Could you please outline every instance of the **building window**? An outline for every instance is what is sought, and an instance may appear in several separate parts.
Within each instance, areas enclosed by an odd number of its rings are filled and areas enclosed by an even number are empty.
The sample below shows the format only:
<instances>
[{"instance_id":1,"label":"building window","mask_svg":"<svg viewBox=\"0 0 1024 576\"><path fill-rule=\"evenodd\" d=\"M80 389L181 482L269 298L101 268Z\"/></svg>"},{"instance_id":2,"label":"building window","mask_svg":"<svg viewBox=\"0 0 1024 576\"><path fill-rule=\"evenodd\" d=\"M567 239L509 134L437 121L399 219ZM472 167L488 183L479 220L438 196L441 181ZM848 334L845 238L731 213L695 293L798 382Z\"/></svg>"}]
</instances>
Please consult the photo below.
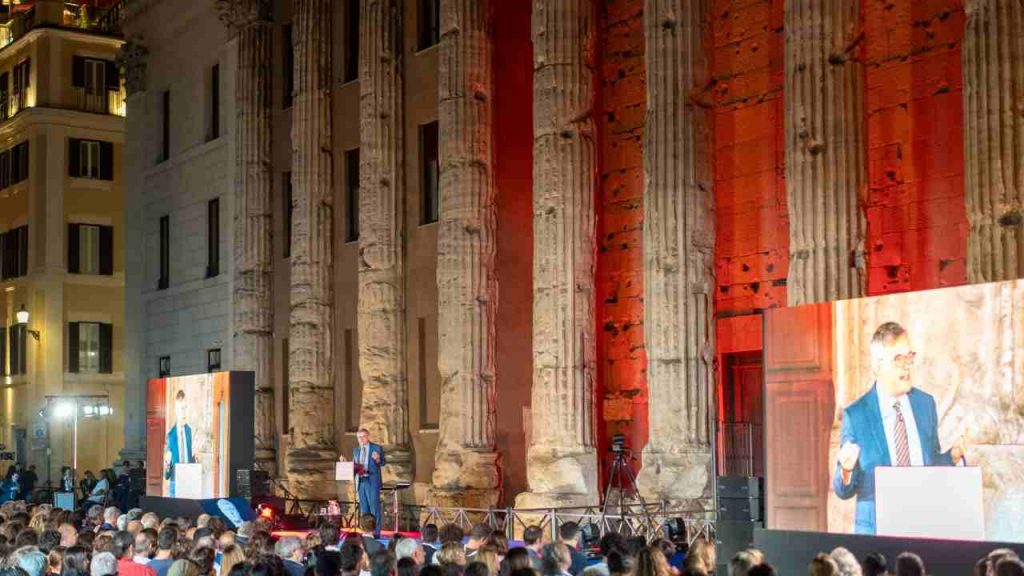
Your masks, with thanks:
<instances>
[{"instance_id":1,"label":"building window","mask_svg":"<svg viewBox=\"0 0 1024 576\"><path fill-rule=\"evenodd\" d=\"M282 341L282 361L281 365L282 369L281 406L280 412L282 417L282 433L289 434L290 422L289 416L290 410L289 404L290 400L289 393L289 339L285 337Z\"/></svg>"},{"instance_id":2,"label":"building window","mask_svg":"<svg viewBox=\"0 0 1024 576\"><path fill-rule=\"evenodd\" d=\"M7 280L27 275L28 265L28 226L21 227L12 229L0 235L0 279Z\"/></svg>"},{"instance_id":3,"label":"building window","mask_svg":"<svg viewBox=\"0 0 1024 576\"><path fill-rule=\"evenodd\" d=\"M113 227L70 223L68 227L68 272L74 274L90 274L113 275Z\"/></svg>"},{"instance_id":4,"label":"building window","mask_svg":"<svg viewBox=\"0 0 1024 576\"><path fill-rule=\"evenodd\" d=\"M283 82L282 89L282 107L286 109L292 106L294 90L294 48L291 24L286 24L282 26L282 75Z\"/></svg>"},{"instance_id":5,"label":"building window","mask_svg":"<svg viewBox=\"0 0 1024 576\"><path fill-rule=\"evenodd\" d=\"M71 322L68 326L68 349L69 373L112 373L112 326L106 323L86 322Z\"/></svg>"},{"instance_id":6,"label":"building window","mask_svg":"<svg viewBox=\"0 0 1024 576\"><path fill-rule=\"evenodd\" d=\"M208 140L213 140L219 137L220 133L219 128L220 104L220 81L219 64L214 64L211 69L210 78L209 108L208 129Z\"/></svg>"},{"instance_id":7,"label":"building window","mask_svg":"<svg viewBox=\"0 0 1024 576\"><path fill-rule=\"evenodd\" d=\"M355 432L359 429L361 406L361 390L358 369L356 365L356 344L352 329L346 329L343 336L345 356L344 373L344 386L346 419L346 432Z\"/></svg>"},{"instance_id":8,"label":"building window","mask_svg":"<svg viewBox=\"0 0 1024 576\"><path fill-rule=\"evenodd\" d=\"M208 261L206 273L207 278L214 277L219 275L220 222L219 207L219 198L214 198L208 202Z\"/></svg>"},{"instance_id":9,"label":"building window","mask_svg":"<svg viewBox=\"0 0 1024 576\"><path fill-rule=\"evenodd\" d=\"M159 161L163 162L170 158L170 91L164 91L161 95L161 111L160 115L161 121L161 149Z\"/></svg>"},{"instance_id":10,"label":"building window","mask_svg":"<svg viewBox=\"0 0 1024 576\"><path fill-rule=\"evenodd\" d=\"M160 356L158 362L158 377L164 378L170 376L170 356Z\"/></svg>"},{"instance_id":11,"label":"building window","mask_svg":"<svg viewBox=\"0 0 1024 576\"><path fill-rule=\"evenodd\" d=\"M79 107L85 111L105 114L109 112L108 91L117 91L121 88L119 74L116 64L112 61L76 56L72 56L72 86L78 89Z\"/></svg>"},{"instance_id":12,"label":"building window","mask_svg":"<svg viewBox=\"0 0 1024 576\"><path fill-rule=\"evenodd\" d=\"M2 151L0 154L0 189L5 188L11 185L11 176L10 151Z\"/></svg>"},{"instance_id":13,"label":"building window","mask_svg":"<svg viewBox=\"0 0 1024 576\"><path fill-rule=\"evenodd\" d=\"M8 374L7 365L7 330L0 326L0 376L4 376Z\"/></svg>"},{"instance_id":14,"label":"building window","mask_svg":"<svg viewBox=\"0 0 1024 576\"><path fill-rule=\"evenodd\" d=\"M438 122L433 122L419 126L419 136L421 163L421 191L422 203L421 224L429 224L437 221L439 212L439 166L438 143Z\"/></svg>"},{"instance_id":15,"label":"building window","mask_svg":"<svg viewBox=\"0 0 1024 576\"><path fill-rule=\"evenodd\" d=\"M359 30L360 0L346 0L344 10L344 60L343 81L347 82L358 79L359 74Z\"/></svg>"},{"instance_id":16,"label":"building window","mask_svg":"<svg viewBox=\"0 0 1024 576\"><path fill-rule=\"evenodd\" d=\"M284 226L283 251L283 257L288 259L291 255L293 215L294 211L292 180L292 172L283 172L282 188L283 212L285 217Z\"/></svg>"},{"instance_id":17,"label":"building window","mask_svg":"<svg viewBox=\"0 0 1024 576\"><path fill-rule=\"evenodd\" d=\"M439 42L440 32L440 0L419 0L418 5L418 49L423 50L435 45Z\"/></svg>"},{"instance_id":18,"label":"building window","mask_svg":"<svg viewBox=\"0 0 1024 576\"><path fill-rule=\"evenodd\" d=\"M30 81L30 69L31 71L30 59L27 59L13 66L13 92L12 115L27 107L27 94Z\"/></svg>"},{"instance_id":19,"label":"building window","mask_svg":"<svg viewBox=\"0 0 1024 576\"><path fill-rule=\"evenodd\" d=\"M29 148L28 143L26 140L11 148L9 152L10 174L9 186L27 180L29 171Z\"/></svg>"},{"instance_id":20,"label":"building window","mask_svg":"<svg viewBox=\"0 0 1024 576\"><path fill-rule=\"evenodd\" d=\"M13 375L25 374L27 371L27 345L26 347L27 326L22 324L13 324L8 329L9 357L9 369L8 374Z\"/></svg>"},{"instance_id":21,"label":"building window","mask_svg":"<svg viewBox=\"0 0 1024 576\"><path fill-rule=\"evenodd\" d=\"M346 218L346 230L345 234L346 242L353 242L359 239L359 185L360 172L359 168L360 158L359 148L345 151L345 162L346 184L345 190Z\"/></svg>"},{"instance_id":22,"label":"building window","mask_svg":"<svg viewBox=\"0 0 1024 576\"><path fill-rule=\"evenodd\" d=\"M9 73L5 72L0 75L0 119L6 119L10 117L10 107L11 103L10 96Z\"/></svg>"},{"instance_id":23,"label":"building window","mask_svg":"<svg viewBox=\"0 0 1024 576\"><path fill-rule=\"evenodd\" d=\"M109 180L113 180L113 144L109 142L75 139L71 138L69 142L69 177Z\"/></svg>"},{"instance_id":24,"label":"building window","mask_svg":"<svg viewBox=\"0 0 1024 576\"><path fill-rule=\"evenodd\" d=\"M217 348L218 349L211 349L207 351L207 371L211 373L221 370L221 349Z\"/></svg>"},{"instance_id":25,"label":"building window","mask_svg":"<svg viewBox=\"0 0 1024 576\"><path fill-rule=\"evenodd\" d=\"M169 216L165 215L160 218L159 225L159 270L158 289L166 289L169 285L170 248L169 227Z\"/></svg>"},{"instance_id":26,"label":"building window","mask_svg":"<svg viewBox=\"0 0 1024 576\"><path fill-rule=\"evenodd\" d=\"M428 358L428 343L427 318L419 317L418 322L418 374L420 394L419 402L420 406L420 429L438 429L440 404L439 400L440 392L435 382L429 376L430 365L436 366L436 358Z\"/></svg>"}]
</instances>

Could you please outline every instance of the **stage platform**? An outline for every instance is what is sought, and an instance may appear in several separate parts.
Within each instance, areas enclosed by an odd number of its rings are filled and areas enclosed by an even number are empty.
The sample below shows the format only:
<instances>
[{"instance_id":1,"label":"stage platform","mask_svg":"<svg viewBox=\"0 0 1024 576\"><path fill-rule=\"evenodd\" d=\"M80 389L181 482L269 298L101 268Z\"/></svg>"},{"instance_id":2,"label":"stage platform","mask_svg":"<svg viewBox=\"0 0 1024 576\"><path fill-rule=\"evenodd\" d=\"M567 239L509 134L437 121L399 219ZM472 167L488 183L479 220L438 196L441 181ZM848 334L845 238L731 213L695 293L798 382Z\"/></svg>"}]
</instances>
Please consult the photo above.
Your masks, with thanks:
<instances>
[{"instance_id":1,"label":"stage platform","mask_svg":"<svg viewBox=\"0 0 1024 576\"><path fill-rule=\"evenodd\" d=\"M758 529L754 533L754 546L764 552L768 563L772 564L779 574L806 574L809 561L819 552L827 553L839 546L847 548L860 560L869 552L880 552L886 556L890 572L894 570L895 559L902 552L912 552L920 556L924 562L927 573L932 576L960 576L972 574L977 561L996 548L1009 548L1024 556L1024 544L980 541L959 541L935 539L885 537L864 535Z\"/></svg>"}]
</instances>

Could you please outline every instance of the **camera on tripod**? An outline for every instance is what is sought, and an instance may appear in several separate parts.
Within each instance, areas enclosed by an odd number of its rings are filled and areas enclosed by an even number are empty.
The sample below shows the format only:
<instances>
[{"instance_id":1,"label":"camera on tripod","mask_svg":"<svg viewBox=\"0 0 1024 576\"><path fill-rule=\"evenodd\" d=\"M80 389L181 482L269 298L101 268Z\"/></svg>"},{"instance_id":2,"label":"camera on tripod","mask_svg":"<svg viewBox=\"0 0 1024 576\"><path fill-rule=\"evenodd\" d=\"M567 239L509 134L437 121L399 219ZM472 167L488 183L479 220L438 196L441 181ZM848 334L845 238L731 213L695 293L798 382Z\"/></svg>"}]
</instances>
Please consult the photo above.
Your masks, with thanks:
<instances>
[{"instance_id":1,"label":"camera on tripod","mask_svg":"<svg viewBox=\"0 0 1024 576\"><path fill-rule=\"evenodd\" d=\"M614 434L611 439L611 452L614 454L627 454L630 452L626 444L626 439L624 434Z\"/></svg>"}]
</instances>

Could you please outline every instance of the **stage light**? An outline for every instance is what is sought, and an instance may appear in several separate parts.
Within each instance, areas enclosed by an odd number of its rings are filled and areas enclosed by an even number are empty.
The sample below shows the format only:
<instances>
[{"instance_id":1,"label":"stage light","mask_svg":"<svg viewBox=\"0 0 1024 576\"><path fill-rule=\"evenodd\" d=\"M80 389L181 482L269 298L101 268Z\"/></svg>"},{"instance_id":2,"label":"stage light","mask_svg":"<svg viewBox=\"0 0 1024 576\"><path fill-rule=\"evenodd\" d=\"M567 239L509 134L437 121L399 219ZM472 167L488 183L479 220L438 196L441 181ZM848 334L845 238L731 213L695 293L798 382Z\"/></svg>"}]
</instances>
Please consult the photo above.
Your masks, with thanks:
<instances>
[{"instance_id":1,"label":"stage light","mask_svg":"<svg viewBox=\"0 0 1024 576\"><path fill-rule=\"evenodd\" d=\"M56 404L53 411L54 418L64 419L74 415L75 409L75 403L67 401L63 401Z\"/></svg>"}]
</instances>

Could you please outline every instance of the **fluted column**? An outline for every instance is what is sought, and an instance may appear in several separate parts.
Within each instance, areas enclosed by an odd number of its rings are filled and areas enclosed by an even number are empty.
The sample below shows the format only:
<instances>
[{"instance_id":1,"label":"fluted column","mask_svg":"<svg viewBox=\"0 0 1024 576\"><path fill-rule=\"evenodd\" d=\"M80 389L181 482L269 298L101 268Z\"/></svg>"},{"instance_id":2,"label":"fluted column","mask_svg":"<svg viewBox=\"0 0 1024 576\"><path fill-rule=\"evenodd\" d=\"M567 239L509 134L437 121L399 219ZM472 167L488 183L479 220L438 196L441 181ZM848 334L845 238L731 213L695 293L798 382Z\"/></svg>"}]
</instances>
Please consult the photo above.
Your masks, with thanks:
<instances>
[{"instance_id":1,"label":"fluted column","mask_svg":"<svg viewBox=\"0 0 1024 576\"><path fill-rule=\"evenodd\" d=\"M860 0L785 0L785 94L786 182L790 227L790 266L787 285L787 297L790 305L860 297L864 292L865 269L864 264L865 218L858 199L866 179L862 66L856 58Z\"/></svg>"},{"instance_id":2,"label":"fluted column","mask_svg":"<svg viewBox=\"0 0 1024 576\"><path fill-rule=\"evenodd\" d=\"M1018 1L986 0L968 0L965 4L967 24L962 53L964 92L965 199L970 228L968 243L968 276L971 283L1016 279L1024 276L1024 140L1024 116L1020 113L1024 100L1024 6Z\"/></svg>"},{"instance_id":3,"label":"fluted column","mask_svg":"<svg viewBox=\"0 0 1024 576\"><path fill-rule=\"evenodd\" d=\"M646 37L647 111L644 147L644 326L648 360L649 440L643 451L643 466L637 481L642 494L651 500L671 502L676 510L681 505L698 511L707 507L711 492L710 392L713 379L714 195L711 176L711 122L708 108L698 105L700 98L690 98L706 85L709 70L704 47L705 0L645 0L644 27Z\"/></svg>"},{"instance_id":4,"label":"fluted column","mask_svg":"<svg viewBox=\"0 0 1024 576\"><path fill-rule=\"evenodd\" d=\"M433 478L435 501L442 504L490 508L498 503L500 480L494 433L495 348L494 329L497 289L494 272L495 242L495 189L493 177L491 40L487 30L487 0L441 0L441 25L439 91L440 167L440 206L437 267L439 336L438 359L442 385L440 426Z\"/></svg>"},{"instance_id":5,"label":"fluted column","mask_svg":"<svg viewBox=\"0 0 1024 576\"><path fill-rule=\"evenodd\" d=\"M516 497L516 506L525 507L597 503L598 497L595 441L594 386L595 358L594 281L595 222L594 199L595 160L592 70L595 29L594 6L591 0L533 0L532 33L534 48L534 191L533 340L534 360L530 439L527 456L529 491Z\"/></svg>"},{"instance_id":6,"label":"fluted column","mask_svg":"<svg viewBox=\"0 0 1024 576\"><path fill-rule=\"evenodd\" d=\"M363 384L362 395L361 427L367 428L373 440L385 447L388 462L384 469L385 480L411 480L413 467L408 428L407 350L403 229L404 215L404 153L403 149L401 9L403 4L397 0L361 0L359 29L360 41L360 161L358 306L359 364Z\"/></svg>"},{"instance_id":7,"label":"fluted column","mask_svg":"<svg viewBox=\"0 0 1024 576\"><path fill-rule=\"evenodd\" d=\"M337 493L333 481L333 462L336 457L334 430L333 296L332 291L333 258L331 81L332 19L331 0L295 0L293 17L295 92L292 111L292 154L293 207L290 294L291 309L289 339L289 383L290 437L286 460L288 484L296 495L312 497Z\"/></svg>"},{"instance_id":8,"label":"fluted column","mask_svg":"<svg viewBox=\"0 0 1024 576\"><path fill-rule=\"evenodd\" d=\"M272 307L271 94L271 68L272 24L269 0L218 0L221 18L236 41L238 58L235 92L236 121L235 130L236 177L234 194L233 281L233 370L252 370L255 374L255 440L257 466L276 473L273 383L271 366L273 350L272 325Z\"/></svg>"}]
</instances>

